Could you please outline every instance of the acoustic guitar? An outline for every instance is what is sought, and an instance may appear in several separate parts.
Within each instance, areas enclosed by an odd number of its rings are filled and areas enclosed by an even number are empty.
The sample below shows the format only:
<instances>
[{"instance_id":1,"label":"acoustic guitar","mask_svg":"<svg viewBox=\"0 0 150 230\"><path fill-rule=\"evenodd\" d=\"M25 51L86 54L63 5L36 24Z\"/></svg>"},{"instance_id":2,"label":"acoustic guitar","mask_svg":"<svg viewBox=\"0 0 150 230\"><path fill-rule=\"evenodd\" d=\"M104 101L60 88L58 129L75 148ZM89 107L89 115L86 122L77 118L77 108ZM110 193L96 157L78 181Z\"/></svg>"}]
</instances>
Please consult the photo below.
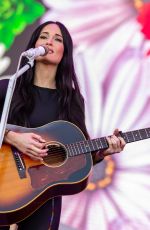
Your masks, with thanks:
<instances>
[{"instance_id":1,"label":"acoustic guitar","mask_svg":"<svg viewBox=\"0 0 150 230\"><path fill-rule=\"evenodd\" d=\"M0 150L0 226L16 223L28 217L48 200L53 197L57 196L77 194L86 188L88 181L88 177L91 171L93 164L91 155L91 151L102 150L108 148L107 138L103 137L91 140L86 140L82 132L78 127L71 123L66 121L56 121L40 127L36 128L28 128L12 125L7 125L8 129L18 132L33 132L42 136L46 141L46 145L48 148L48 156L43 157L43 161L34 161L26 155L24 155L11 145L3 144ZM124 133L120 132L120 134L124 139L128 143L145 139L150 138L150 128L141 129Z\"/></svg>"}]
</instances>

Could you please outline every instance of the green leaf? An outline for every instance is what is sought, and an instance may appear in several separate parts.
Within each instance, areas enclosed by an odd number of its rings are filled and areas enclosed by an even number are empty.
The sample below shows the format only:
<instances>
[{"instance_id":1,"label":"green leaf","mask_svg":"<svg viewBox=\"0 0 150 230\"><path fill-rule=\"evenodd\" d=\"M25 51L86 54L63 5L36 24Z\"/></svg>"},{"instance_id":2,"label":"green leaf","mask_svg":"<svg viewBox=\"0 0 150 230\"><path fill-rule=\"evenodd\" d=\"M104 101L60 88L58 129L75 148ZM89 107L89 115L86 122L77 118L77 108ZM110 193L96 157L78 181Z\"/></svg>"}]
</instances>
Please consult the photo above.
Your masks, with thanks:
<instances>
[{"instance_id":1,"label":"green leaf","mask_svg":"<svg viewBox=\"0 0 150 230\"><path fill-rule=\"evenodd\" d=\"M34 0L6 0L2 2L0 6L0 43L2 43L5 45L6 49L10 48L16 36L22 32L26 27L28 25L33 23L45 13L45 7L40 3Z\"/></svg>"}]
</instances>

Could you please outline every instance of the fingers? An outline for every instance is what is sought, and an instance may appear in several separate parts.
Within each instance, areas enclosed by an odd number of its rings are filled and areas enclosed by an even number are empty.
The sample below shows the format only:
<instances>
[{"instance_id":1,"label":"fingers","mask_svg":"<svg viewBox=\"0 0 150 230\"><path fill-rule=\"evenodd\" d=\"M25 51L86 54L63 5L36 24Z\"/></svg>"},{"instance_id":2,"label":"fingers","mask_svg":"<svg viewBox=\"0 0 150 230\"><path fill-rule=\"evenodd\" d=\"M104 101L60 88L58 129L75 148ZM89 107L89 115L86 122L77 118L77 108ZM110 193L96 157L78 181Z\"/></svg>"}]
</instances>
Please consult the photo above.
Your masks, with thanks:
<instances>
[{"instance_id":1,"label":"fingers","mask_svg":"<svg viewBox=\"0 0 150 230\"><path fill-rule=\"evenodd\" d=\"M113 135L118 136L119 134L119 129L116 128L113 133Z\"/></svg>"},{"instance_id":2,"label":"fingers","mask_svg":"<svg viewBox=\"0 0 150 230\"><path fill-rule=\"evenodd\" d=\"M124 147L126 144L125 140L120 136L120 132L119 129L115 129L113 133L113 135L115 135L120 141L121 148L125 148Z\"/></svg>"},{"instance_id":3,"label":"fingers","mask_svg":"<svg viewBox=\"0 0 150 230\"><path fill-rule=\"evenodd\" d=\"M47 149L41 149L43 150L36 148L34 145L26 151L25 151L24 155L25 154L29 156L34 160L43 160L43 157L49 155L47 153Z\"/></svg>"},{"instance_id":4,"label":"fingers","mask_svg":"<svg viewBox=\"0 0 150 230\"><path fill-rule=\"evenodd\" d=\"M120 146L120 140L114 135L113 135L109 137L106 137L107 141L108 141L109 147L106 151L107 154L108 152L108 155L118 152L120 152L121 151Z\"/></svg>"},{"instance_id":5,"label":"fingers","mask_svg":"<svg viewBox=\"0 0 150 230\"><path fill-rule=\"evenodd\" d=\"M29 147L28 149L28 153L30 151L33 155L38 156L42 156L40 157L44 156L47 156L47 151L49 150L45 149L42 149L38 148L34 145L31 145L30 149Z\"/></svg>"},{"instance_id":6,"label":"fingers","mask_svg":"<svg viewBox=\"0 0 150 230\"><path fill-rule=\"evenodd\" d=\"M115 135L111 135L113 136L107 137L107 142L108 140L109 146L111 146L115 148L115 149L119 147L120 145L120 141Z\"/></svg>"},{"instance_id":7,"label":"fingers","mask_svg":"<svg viewBox=\"0 0 150 230\"><path fill-rule=\"evenodd\" d=\"M36 148L41 149L43 149L45 147L45 143L41 143L35 140L32 140L32 146L33 144Z\"/></svg>"},{"instance_id":8,"label":"fingers","mask_svg":"<svg viewBox=\"0 0 150 230\"><path fill-rule=\"evenodd\" d=\"M108 141L109 147L108 149L104 151L105 157L106 155L110 155L112 154L121 152L124 148L126 144L124 140L121 136L118 136L119 132L119 131L117 128L114 132L114 134L112 136L106 137L107 141ZM117 135L117 136L115 135L116 133Z\"/></svg>"},{"instance_id":9,"label":"fingers","mask_svg":"<svg viewBox=\"0 0 150 230\"><path fill-rule=\"evenodd\" d=\"M40 137L39 135L33 134L32 133L32 138L35 138L33 139L32 140L30 146L28 148L28 154L32 154L32 156L37 158L38 157L40 158L48 155L47 154L48 149L43 147L45 147L45 140Z\"/></svg>"},{"instance_id":10,"label":"fingers","mask_svg":"<svg viewBox=\"0 0 150 230\"><path fill-rule=\"evenodd\" d=\"M30 157L30 158L34 160L38 160L42 161L43 159L43 158L39 156L35 156L34 154L30 152L26 152L25 154Z\"/></svg>"},{"instance_id":11,"label":"fingers","mask_svg":"<svg viewBox=\"0 0 150 230\"><path fill-rule=\"evenodd\" d=\"M32 138L33 138L39 142L44 143L47 141L45 140L44 140L41 136L34 133L32 133Z\"/></svg>"},{"instance_id":12,"label":"fingers","mask_svg":"<svg viewBox=\"0 0 150 230\"><path fill-rule=\"evenodd\" d=\"M20 135L18 139L19 139L18 145L16 147L23 153L29 156L33 159L40 160L42 160L42 157L47 156L47 153L48 149L43 147L45 147L45 145L46 141L40 136L36 134L32 133L21 133L23 134L18 134Z\"/></svg>"},{"instance_id":13,"label":"fingers","mask_svg":"<svg viewBox=\"0 0 150 230\"><path fill-rule=\"evenodd\" d=\"M118 136L118 138L120 141L121 149L123 149L125 147L126 143L124 139L120 136Z\"/></svg>"}]
</instances>

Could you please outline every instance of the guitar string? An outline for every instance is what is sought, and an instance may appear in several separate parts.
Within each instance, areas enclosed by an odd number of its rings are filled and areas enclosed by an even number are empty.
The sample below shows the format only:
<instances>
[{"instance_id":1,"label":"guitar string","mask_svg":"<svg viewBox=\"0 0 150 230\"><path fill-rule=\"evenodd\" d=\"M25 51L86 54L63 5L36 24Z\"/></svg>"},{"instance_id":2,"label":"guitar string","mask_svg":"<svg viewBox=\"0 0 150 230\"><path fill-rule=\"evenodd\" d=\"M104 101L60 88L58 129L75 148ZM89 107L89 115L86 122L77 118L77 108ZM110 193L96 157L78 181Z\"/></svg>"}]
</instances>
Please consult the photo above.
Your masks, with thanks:
<instances>
[{"instance_id":1,"label":"guitar string","mask_svg":"<svg viewBox=\"0 0 150 230\"><path fill-rule=\"evenodd\" d=\"M61 159L62 161L62 156L58 156L57 153L55 154L51 155L53 156L49 155L42 158L46 160L52 159L50 160L57 160ZM5 162L10 162L10 160L6 160ZM13 163L12 165L8 166L10 167L13 166L14 167ZM70 157L69 155L68 157ZM66 158L66 157L65 156L65 158ZM1 161L0 160L0 162L1 162ZM3 162L3 161L2 160L2 162Z\"/></svg>"}]
</instances>

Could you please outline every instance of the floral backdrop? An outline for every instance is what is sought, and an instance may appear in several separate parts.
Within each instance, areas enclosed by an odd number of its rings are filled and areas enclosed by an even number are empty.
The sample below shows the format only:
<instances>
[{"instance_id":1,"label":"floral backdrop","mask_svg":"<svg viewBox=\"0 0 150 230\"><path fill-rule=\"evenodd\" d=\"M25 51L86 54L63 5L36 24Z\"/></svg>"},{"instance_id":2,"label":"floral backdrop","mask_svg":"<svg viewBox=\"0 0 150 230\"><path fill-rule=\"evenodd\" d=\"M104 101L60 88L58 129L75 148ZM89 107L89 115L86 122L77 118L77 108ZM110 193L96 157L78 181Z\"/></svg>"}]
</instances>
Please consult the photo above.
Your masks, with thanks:
<instances>
[{"instance_id":1,"label":"floral backdrop","mask_svg":"<svg viewBox=\"0 0 150 230\"><path fill-rule=\"evenodd\" d=\"M150 28L149 24L150 18L150 5L149 1L115 0L109 0L105 1L99 0L48 0L38 1L28 0L12 1L2 1L0 8L0 75L12 74L10 72L14 67L14 62L19 58L19 54L16 48L16 44L23 47L25 39L28 41L28 31L32 32L36 25L47 20L55 20L63 22L69 30L72 36L74 43L74 57L78 78L82 93L84 95L86 106L86 123L91 138L99 137L111 134L116 127L123 131L135 130L142 128L150 127L150 70ZM87 189L79 194L63 198L63 206L61 220L60 230L150 230L150 206L149 208L150 197L149 191L150 185L149 175L150 169L150 139L128 144L123 152L107 158L101 163L95 166L89 179L89 183ZM16 59L12 58L16 55Z\"/></svg>"}]
</instances>

